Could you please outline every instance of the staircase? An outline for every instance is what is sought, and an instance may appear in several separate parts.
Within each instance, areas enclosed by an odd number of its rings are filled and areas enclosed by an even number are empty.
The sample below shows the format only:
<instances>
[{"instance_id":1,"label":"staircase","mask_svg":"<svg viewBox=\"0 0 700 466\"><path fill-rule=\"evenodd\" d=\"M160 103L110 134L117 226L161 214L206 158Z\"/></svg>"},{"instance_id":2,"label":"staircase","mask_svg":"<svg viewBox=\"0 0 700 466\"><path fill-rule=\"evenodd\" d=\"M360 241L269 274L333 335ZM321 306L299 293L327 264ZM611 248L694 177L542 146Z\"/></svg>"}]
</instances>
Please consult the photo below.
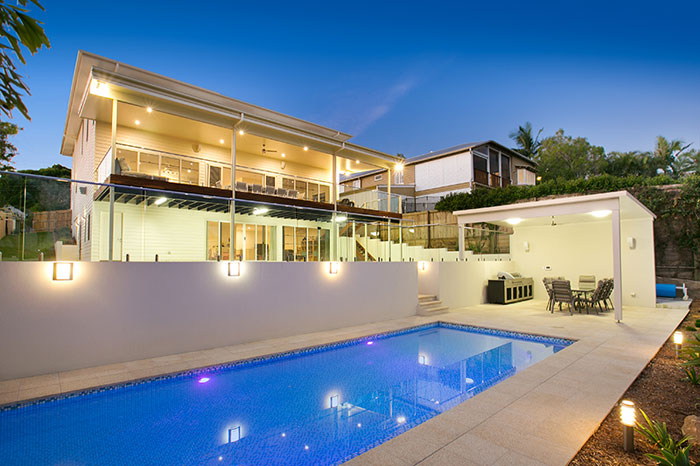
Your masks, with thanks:
<instances>
[{"instance_id":1,"label":"staircase","mask_svg":"<svg viewBox=\"0 0 700 466\"><path fill-rule=\"evenodd\" d=\"M423 316L431 316L436 315L443 314L448 312L448 307L443 305L441 301L437 299L436 295L425 295L419 294L418 299L417 314Z\"/></svg>"},{"instance_id":2,"label":"staircase","mask_svg":"<svg viewBox=\"0 0 700 466\"><path fill-rule=\"evenodd\" d=\"M358 240L356 243L356 261L365 261L365 256L367 261L372 261L372 262L376 261L376 259L373 255L368 252L364 251L366 250Z\"/></svg>"}]
</instances>

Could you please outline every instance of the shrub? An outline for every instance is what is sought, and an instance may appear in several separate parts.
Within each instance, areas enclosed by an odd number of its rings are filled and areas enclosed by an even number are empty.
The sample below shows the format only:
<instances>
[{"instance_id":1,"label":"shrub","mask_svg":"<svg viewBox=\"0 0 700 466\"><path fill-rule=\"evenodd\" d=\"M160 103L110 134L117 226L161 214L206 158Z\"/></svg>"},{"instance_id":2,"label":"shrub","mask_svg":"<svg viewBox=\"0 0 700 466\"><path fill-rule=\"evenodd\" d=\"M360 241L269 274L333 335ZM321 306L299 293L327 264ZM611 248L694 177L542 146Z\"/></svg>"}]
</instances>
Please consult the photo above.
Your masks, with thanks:
<instances>
[{"instance_id":1,"label":"shrub","mask_svg":"<svg viewBox=\"0 0 700 466\"><path fill-rule=\"evenodd\" d=\"M660 449L661 455L651 454L646 454L647 457L656 461L659 465L666 466L691 466L688 452L690 447L688 437L686 436L677 441L673 439L668 431L666 424L656 421L650 420L644 411L640 409L642 415L646 424L637 423L635 430L648 439L652 444Z\"/></svg>"},{"instance_id":2,"label":"shrub","mask_svg":"<svg viewBox=\"0 0 700 466\"><path fill-rule=\"evenodd\" d=\"M688 325L684 328L688 331L694 332L698 329L694 326L692 325Z\"/></svg>"}]
</instances>

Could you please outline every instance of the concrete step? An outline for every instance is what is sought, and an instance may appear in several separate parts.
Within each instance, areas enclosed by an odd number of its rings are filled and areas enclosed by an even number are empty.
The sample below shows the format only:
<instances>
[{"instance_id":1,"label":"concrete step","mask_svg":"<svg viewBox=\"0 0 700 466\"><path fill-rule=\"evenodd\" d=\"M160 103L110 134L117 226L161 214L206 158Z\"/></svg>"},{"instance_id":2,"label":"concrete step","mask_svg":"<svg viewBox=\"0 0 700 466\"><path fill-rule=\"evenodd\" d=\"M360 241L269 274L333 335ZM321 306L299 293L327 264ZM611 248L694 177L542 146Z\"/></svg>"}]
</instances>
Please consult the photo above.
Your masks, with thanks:
<instances>
[{"instance_id":1,"label":"concrete step","mask_svg":"<svg viewBox=\"0 0 700 466\"><path fill-rule=\"evenodd\" d=\"M434 295L420 294L418 296L418 301L421 302L427 302L436 300L438 298Z\"/></svg>"},{"instance_id":2,"label":"concrete step","mask_svg":"<svg viewBox=\"0 0 700 466\"><path fill-rule=\"evenodd\" d=\"M448 312L448 306L441 306L426 308L419 306L418 309L417 314L421 316L431 316L436 315L443 314Z\"/></svg>"},{"instance_id":3,"label":"concrete step","mask_svg":"<svg viewBox=\"0 0 700 466\"><path fill-rule=\"evenodd\" d=\"M439 300L431 300L429 301L419 301L418 305L419 307L428 308L439 306L442 306L442 302Z\"/></svg>"}]
</instances>

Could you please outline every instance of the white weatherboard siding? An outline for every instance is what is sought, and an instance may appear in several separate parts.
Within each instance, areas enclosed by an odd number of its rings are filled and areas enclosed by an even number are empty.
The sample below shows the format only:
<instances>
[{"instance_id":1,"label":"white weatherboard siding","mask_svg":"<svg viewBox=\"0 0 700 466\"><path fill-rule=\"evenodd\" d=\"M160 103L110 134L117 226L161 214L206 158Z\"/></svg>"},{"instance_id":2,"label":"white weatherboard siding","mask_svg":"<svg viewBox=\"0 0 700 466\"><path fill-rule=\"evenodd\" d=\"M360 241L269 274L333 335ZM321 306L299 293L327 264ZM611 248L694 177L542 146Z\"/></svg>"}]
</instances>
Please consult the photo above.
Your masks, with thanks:
<instances>
[{"instance_id":1,"label":"white weatherboard siding","mask_svg":"<svg viewBox=\"0 0 700 466\"><path fill-rule=\"evenodd\" d=\"M416 263L341 263L337 276L328 274L328 263L242 263L241 277L227 277L225 263L75 263L74 281L58 282L52 281L52 264L36 262L0 262L0 295L6 297L0 328L0 380L4 380L160 356L407 317L416 314Z\"/></svg>"},{"instance_id":2,"label":"white weatherboard siding","mask_svg":"<svg viewBox=\"0 0 700 466\"><path fill-rule=\"evenodd\" d=\"M612 225L610 219L601 221L591 221L550 226L537 226L529 227L517 225L511 238L511 253L515 270L534 279L534 298L544 300L548 298L542 283L544 277L562 276L571 281L573 289L578 286L579 275L595 275L597 280L613 277ZM655 288L653 232L652 218L621 220L622 288L622 305L648 307L655 307ZM636 244L635 249L630 249L627 243L629 237L635 238ZM529 252L524 251L524 242L529 243ZM552 270L544 270L548 266Z\"/></svg>"},{"instance_id":3,"label":"white weatherboard siding","mask_svg":"<svg viewBox=\"0 0 700 466\"><path fill-rule=\"evenodd\" d=\"M459 154L443 157L425 162L415 163L415 190L420 191L464 183L472 181L472 164L470 151Z\"/></svg>"},{"instance_id":4,"label":"white weatherboard siding","mask_svg":"<svg viewBox=\"0 0 700 466\"><path fill-rule=\"evenodd\" d=\"M207 236L207 222L230 222L230 213L220 213L155 206L115 203L115 221L115 246L114 261L125 260L128 253L131 261L153 261L157 253L161 262L189 262L206 260ZM237 214L236 224L272 225L277 227L275 244L277 249L274 253L273 260L282 260L282 226L331 229L331 223ZM96 222L93 234L92 261L107 260L105 244L108 240L108 224L102 219L102 224ZM108 218L109 202L95 202L93 215L98 219Z\"/></svg>"}]
</instances>

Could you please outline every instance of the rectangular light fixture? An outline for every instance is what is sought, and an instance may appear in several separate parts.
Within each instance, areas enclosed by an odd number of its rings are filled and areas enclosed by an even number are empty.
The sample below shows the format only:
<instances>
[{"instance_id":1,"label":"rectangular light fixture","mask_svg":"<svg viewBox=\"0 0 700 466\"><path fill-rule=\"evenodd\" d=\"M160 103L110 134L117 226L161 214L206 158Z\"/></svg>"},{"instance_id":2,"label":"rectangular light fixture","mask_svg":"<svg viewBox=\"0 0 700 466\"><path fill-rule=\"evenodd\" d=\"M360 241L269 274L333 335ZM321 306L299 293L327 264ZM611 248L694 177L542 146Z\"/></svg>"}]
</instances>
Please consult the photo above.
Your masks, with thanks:
<instances>
[{"instance_id":1,"label":"rectangular light fixture","mask_svg":"<svg viewBox=\"0 0 700 466\"><path fill-rule=\"evenodd\" d=\"M53 265L53 281L69 281L73 279L73 262L55 262Z\"/></svg>"},{"instance_id":2,"label":"rectangular light fixture","mask_svg":"<svg viewBox=\"0 0 700 466\"><path fill-rule=\"evenodd\" d=\"M329 274L338 274L339 268L339 263L337 262L331 261L333 262L329 262L329 268L328 270Z\"/></svg>"},{"instance_id":3,"label":"rectangular light fixture","mask_svg":"<svg viewBox=\"0 0 700 466\"><path fill-rule=\"evenodd\" d=\"M167 201L167 198L165 197L160 197L154 201L154 203L156 206L160 206L161 205Z\"/></svg>"},{"instance_id":4,"label":"rectangular light fixture","mask_svg":"<svg viewBox=\"0 0 700 466\"><path fill-rule=\"evenodd\" d=\"M228 262L228 276L236 277L240 276L241 269L241 265L239 261L235 261L231 262Z\"/></svg>"},{"instance_id":5,"label":"rectangular light fixture","mask_svg":"<svg viewBox=\"0 0 700 466\"><path fill-rule=\"evenodd\" d=\"M241 429L240 425L230 429L228 429L228 442L231 443L239 441L241 438Z\"/></svg>"},{"instance_id":6,"label":"rectangular light fixture","mask_svg":"<svg viewBox=\"0 0 700 466\"><path fill-rule=\"evenodd\" d=\"M334 408L338 407L338 395L334 395L330 397L330 408Z\"/></svg>"},{"instance_id":7,"label":"rectangular light fixture","mask_svg":"<svg viewBox=\"0 0 700 466\"><path fill-rule=\"evenodd\" d=\"M266 213L269 212L269 209L265 207L261 207L259 208L255 208L252 213L254 214L252 215L261 215Z\"/></svg>"}]
</instances>

